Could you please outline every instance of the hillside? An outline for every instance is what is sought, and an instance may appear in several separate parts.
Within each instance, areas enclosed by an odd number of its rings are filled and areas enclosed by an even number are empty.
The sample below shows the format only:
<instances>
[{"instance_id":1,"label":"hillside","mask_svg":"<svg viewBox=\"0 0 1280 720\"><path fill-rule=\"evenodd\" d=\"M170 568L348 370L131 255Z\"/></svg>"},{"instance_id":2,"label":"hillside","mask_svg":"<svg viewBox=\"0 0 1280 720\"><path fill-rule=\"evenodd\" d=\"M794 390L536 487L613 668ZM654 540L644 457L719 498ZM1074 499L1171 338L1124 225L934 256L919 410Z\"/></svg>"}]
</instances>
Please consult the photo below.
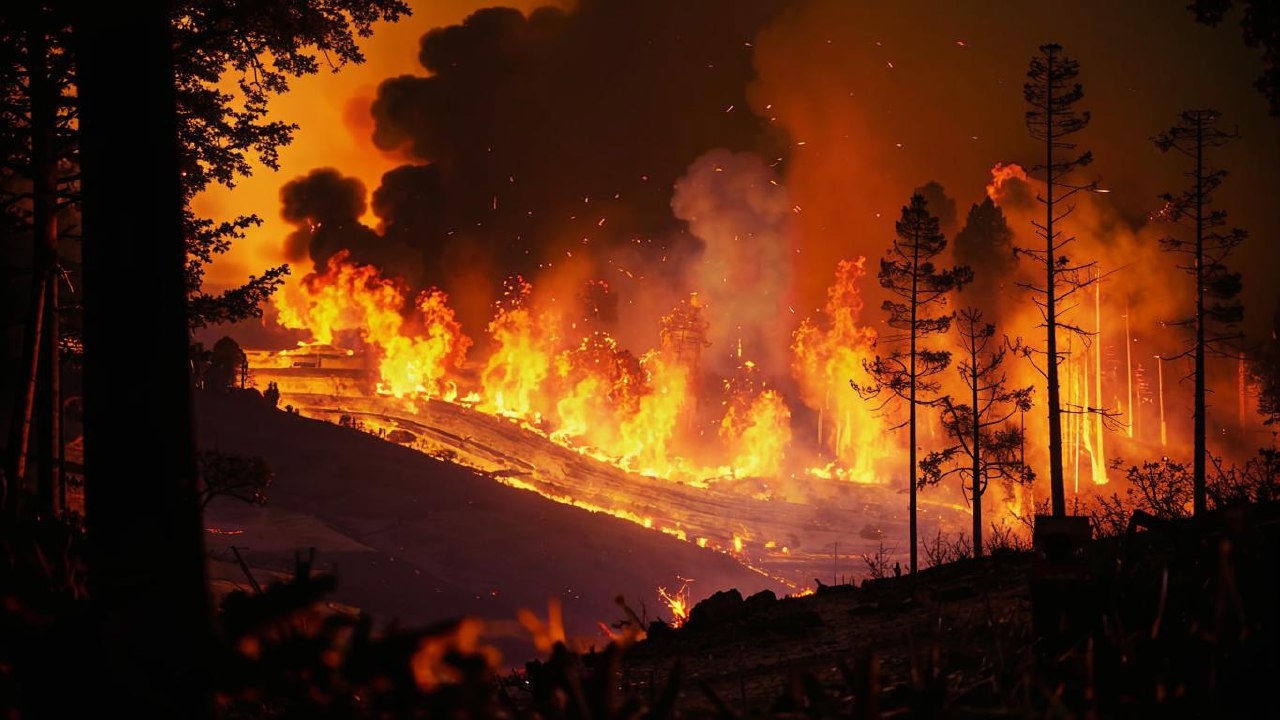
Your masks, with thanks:
<instances>
[{"instance_id":1,"label":"hillside","mask_svg":"<svg viewBox=\"0 0 1280 720\"><path fill-rule=\"evenodd\" d=\"M382 620L416 624L466 614L492 619L499 646L522 648L525 635L512 621L518 609L529 608L545 618L549 598L561 598L570 635L601 635L596 623L617 621L624 615L613 599L621 593L638 613L666 614L656 595L657 587L678 588L682 577L695 580L689 587L694 600L733 586L745 594L768 588L782 592L782 586L722 555L615 518L552 502L534 493L507 487L472 471L354 430L272 409L252 398L197 394L198 447L264 457L275 472L266 508L250 507L233 500L216 500L206 512L206 544L215 557L229 559L234 544L253 568L283 572L293 566L295 548L316 547L316 570L336 572L340 583L334 600L360 607Z\"/></svg>"}]
</instances>

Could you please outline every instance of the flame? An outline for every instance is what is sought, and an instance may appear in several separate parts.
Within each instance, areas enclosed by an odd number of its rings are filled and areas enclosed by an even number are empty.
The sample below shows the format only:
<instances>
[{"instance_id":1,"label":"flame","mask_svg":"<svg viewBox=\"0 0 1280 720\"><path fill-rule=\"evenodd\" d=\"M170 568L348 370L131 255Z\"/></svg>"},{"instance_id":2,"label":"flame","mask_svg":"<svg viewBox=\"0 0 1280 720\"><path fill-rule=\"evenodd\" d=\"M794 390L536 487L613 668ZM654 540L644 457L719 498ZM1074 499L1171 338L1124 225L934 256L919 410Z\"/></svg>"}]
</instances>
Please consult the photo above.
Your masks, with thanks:
<instances>
[{"instance_id":1,"label":"flame","mask_svg":"<svg viewBox=\"0 0 1280 720\"><path fill-rule=\"evenodd\" d=\"M690 609L690 599L688 587L689 580L685 580L679 590L672 594L668 593L665 587L658 587L658 593L659 597L672 613L671 625L675 628L681 627L687 622Z\"/></svg>"},{"instance_id":2,"label":"flame","mask_svg":"<svg viewBox=\"0 0 1280 720\"><path fill-rule=\"evenodd\" d=\"M533 286L519 276L509 280L497 314L487 328L497 347L488 360L482 374L484 393L481 409L497 414L524 419L542 420L540 409L536 409L540 387L551 371L557 341L554 322L544 315L535 316L528 305Z\"/></svg>"},{"instance_id":3,"label":"flame","mask_svg":"<svg viewBox=\"0 0 1280 720\"><path fill-rule=\"evenodd\" d=\"M643 474L660 477L670 477L679 465L673 461L670 445L683 410L687 394L688 374L686 367L666 360L659 353L651 352L640 360L653 391L640 397L635 413L622 422L620 429L623 466Z\"/></svg>"},{"instance_id":4,"label":"flame","mask_svg":"<svg viewBox=\"0 0 1280 720\"><path fill-rule=\"evenodd\" d=\"M1024 167L1016 163L1003 164L997 162L992 169L992 181L986 187L987 195L994 201L999 201L1002 194L1004 184L1010 180L1019 180L1025 182L1029 179Z\"/></svg>"},{"instance_id":5,"label":"flame","mask_svg":"<svg viewBox=\"0 0 1280 720\"><path fill-rule=\"evenodd\" d=\"M733 453L732 467L736 474L750 477L778 475L782 470L783 457L791 441L790 411L781 395L773 390L767 390L756 397L745 411L739 411L736 406L731 406L721 422L719 434Z\"/></svg>"},{"instance_id":6,"label":"flame","mask_svg":"<svg viewBox=\"0 0 1280 720\"><path fill-rule=\"evenodd\" d=\"M444 293L436 288L421 292L414 306L415 312L407 319L402 315L407 287L402 281L384 278L374 266L352 262L345 250L331 257L323 271L310 273L299 282L272 296L282 327L309 330L316 344L331 345L338 333L355 331L379 353L378 368L382 387L397 398L418 392L431 397L456 392L456 385L446 378L461 365L472 342L464 336Z\"/></svg>"},{"instance_id":7,"label":"flame","mask_svg":"<svg viewBox=\"0 0 1280 720\"><path fill-rule=\"evenodd\" d=\"M850 475L859 481L867 481L875 477L876 462L893 456L892 449L883 441L883 421L875 416L873 405L866 402L850 387L850 381L864 376L864 362L874 359L875 329L860 324L863 305L858 286L865 273L865 257L838 262L834 284L828 289L826 306L817 318L806 318L793 335L793 373L799 383L803 402L819 412L818 431L820 445L832 452L837 460L851 470ZM844 476L829 465L825 475L810 471L820 477Z\"/></svg>"}]
</instances>

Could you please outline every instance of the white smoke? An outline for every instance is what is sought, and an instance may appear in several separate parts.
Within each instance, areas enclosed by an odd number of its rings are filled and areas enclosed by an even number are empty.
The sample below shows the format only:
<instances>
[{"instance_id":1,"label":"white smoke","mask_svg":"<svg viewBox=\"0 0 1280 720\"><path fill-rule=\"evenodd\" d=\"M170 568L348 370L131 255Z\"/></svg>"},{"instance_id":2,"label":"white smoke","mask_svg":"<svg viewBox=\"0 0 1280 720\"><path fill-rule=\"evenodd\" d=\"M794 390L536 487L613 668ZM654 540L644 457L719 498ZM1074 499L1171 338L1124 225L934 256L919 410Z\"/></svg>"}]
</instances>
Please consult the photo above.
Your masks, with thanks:
<instances>
[{"instance_id":1,"label":"white smoke","mask_svg":"<svg viewBox=\"0 0 1280 720\"><path fill-rule=\"evenodd\" d=\"M705 244L700 260L691 266L687 276L688 288L699 293L707 308L712 346L705 357L713 358L709 367L726 372L736 364L735 351L741 341L745 358L755 361L767 374L776 377L787 374L787 352L791 320L787 307L791 278L789 221L793 205L778 175L757 154L716 149L702 154L676 183L671 205L675 216L687 222L690 232Z\"/></svg>"}]
</instances>

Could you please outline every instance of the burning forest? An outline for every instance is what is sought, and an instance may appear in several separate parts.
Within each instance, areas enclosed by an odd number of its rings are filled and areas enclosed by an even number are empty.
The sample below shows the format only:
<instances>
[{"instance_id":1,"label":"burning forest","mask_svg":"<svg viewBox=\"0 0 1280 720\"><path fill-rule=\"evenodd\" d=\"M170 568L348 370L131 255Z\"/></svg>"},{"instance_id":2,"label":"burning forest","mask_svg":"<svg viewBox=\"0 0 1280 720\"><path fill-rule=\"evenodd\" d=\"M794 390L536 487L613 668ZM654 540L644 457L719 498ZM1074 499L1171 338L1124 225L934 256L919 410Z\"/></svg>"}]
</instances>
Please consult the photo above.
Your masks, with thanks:
<instances>
[{"instance_id":1,"label":"burning forest","mask_svg":"<svg viewBox=\"0 0 1280 720\"><path fill-rule=\"evenodd\" d=\"M158 683L173 690L148 706L188 717L334 710L358 716L414 711L512 717L691 714L911 714L1195 712L1243 690L1223 678L1276 664L1275 583L1254 571L1275 559L1280 406L1279 179L1274 15L1260 2L1193 2L1187 9L1093 2L1000 10L927 3L916 9L813 0L423 2L304 0L279 10L182 2L117 14L72 3L28 3L2 20L4 258L20 281L6 283L4 510L3 627L21 640L0 656L0 704L15 717L81 706L48 693L49 639L95 633L81 669L95 691L129 704ZM139 74L135 87L116 75L115 43ZM136 658L178 658L162 672ZM925 673L916 640L933 646Z\"/></svg>"}]
</instances>

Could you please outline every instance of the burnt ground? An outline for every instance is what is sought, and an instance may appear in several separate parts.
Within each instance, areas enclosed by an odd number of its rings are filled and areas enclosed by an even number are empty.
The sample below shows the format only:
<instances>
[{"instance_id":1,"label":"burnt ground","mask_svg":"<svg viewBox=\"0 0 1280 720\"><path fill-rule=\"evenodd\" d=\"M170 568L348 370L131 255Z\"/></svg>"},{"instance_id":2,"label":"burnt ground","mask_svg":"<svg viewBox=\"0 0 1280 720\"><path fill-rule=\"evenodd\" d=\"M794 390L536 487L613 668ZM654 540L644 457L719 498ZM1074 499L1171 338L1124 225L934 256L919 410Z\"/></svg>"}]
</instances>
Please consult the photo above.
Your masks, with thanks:
<instances>
[{"instance_id":1,"label":"burnt ground","mask_svg":"<svg viewBox=\"0 0 1280 720\"><path fill-rule=\"evenodd\" d=\"M558 657L529 665L525 679L536 705L539 678L579 677L588 697L613 695L650 708L672 706L684 717L1280 717L1280 632L1280 502L1217 510L1194 520L1141 521L1120 537L1085 542L1055 559L1052 552L1009 553L927 569L913 576L871 581L863 585L822 588L813 596L777 600L765 594L745 598L729 590L696 605L686 625L677 630L651 624L647 639L621 652Z\"/></svg>"},{"instance_id":2,"label":"burnt ground","mask_svg":"<svg viewBox=\"0 0 1280 720\"><path fill-rule=\"evenodd\" d=\"M621 676L624 687L645 696L657 695L678 663L682 680L677 705L684 713L714 713L719 703L736 713L753 715L809 706L816 686L833 711L853 708L856 684L869 681L874 661L882 706L906 705L922 686L953 707L963 707L968 695L1013 692L1017 678L997 678L991 669L1029 664L1030 606L1028 555L1011 555L961 562L922 571L915 576L820 588L816 595L776 600L761 594L738 603L734 593L724 592L697 605L685 629L655 633L626 653Z\"/></svg>"}]
</instances>

